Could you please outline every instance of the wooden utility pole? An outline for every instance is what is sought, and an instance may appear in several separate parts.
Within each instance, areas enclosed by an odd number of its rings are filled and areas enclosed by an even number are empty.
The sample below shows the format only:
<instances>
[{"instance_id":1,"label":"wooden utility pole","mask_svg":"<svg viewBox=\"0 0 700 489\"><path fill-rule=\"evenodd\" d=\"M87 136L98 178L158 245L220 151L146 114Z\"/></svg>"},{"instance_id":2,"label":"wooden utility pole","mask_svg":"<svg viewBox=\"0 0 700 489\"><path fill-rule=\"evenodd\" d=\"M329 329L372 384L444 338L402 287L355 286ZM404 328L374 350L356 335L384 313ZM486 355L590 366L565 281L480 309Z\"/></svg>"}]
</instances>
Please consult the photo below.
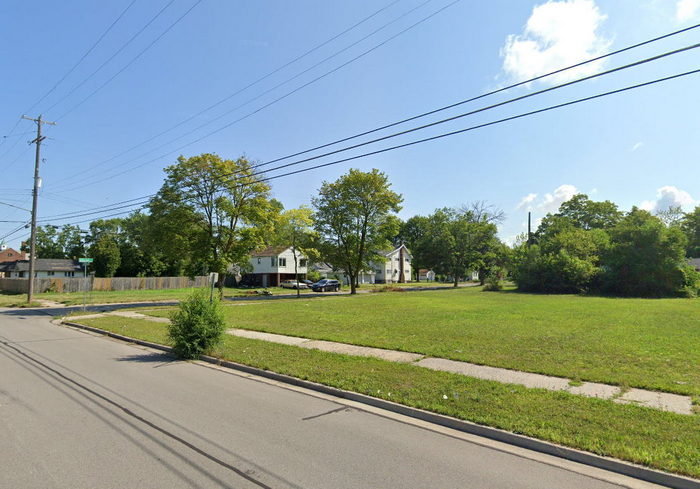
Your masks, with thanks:
<instances>
[{"instance_id":1,"label":"wooden utility pole","mask_svg":"<svg viewBox=\"0 0 700 489\"><path fill-rule=\"evenodd\" d=\"M33 121L37 124L37 138L29 143L36 145L35 160L33 195L33 200L31 220L30 254L27 301L32 302L34 290L34 285L36 241L36 225L37 215L38 193L40 179L39 175L40 155L40 149L41 143L45 137L41 135L42 124L47 124L54 125L57 123L42 120L41 114L35 119L23 115L22 119Z\"/></svg>"},{"instance_id":2,"label":"wooden utility pole","mask_svg":"<svg viewBox=\"0 0 700 489\"><path fill-rule=\"evenodd\" d=\"M528 212L528 226L527 239L527 243L528 247L531 246L532 242L531 227L531 212Z\"/></svg>"}]
</instances>

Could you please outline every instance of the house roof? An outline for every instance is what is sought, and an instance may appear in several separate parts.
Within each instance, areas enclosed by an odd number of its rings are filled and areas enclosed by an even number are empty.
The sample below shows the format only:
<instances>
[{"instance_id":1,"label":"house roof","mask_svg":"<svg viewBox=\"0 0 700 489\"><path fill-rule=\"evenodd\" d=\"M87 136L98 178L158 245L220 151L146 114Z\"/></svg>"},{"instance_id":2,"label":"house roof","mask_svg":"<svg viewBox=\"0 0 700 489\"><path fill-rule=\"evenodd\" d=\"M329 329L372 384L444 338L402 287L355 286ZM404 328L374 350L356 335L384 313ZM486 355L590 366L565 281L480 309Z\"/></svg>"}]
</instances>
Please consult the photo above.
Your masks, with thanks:
<instances>
[{"instance_id":1,"label":"house roof","mask_svg":"<svg viewBox=\"0 0 700 489\"><path fill-rule=\"evenodd\" d=\"M66 271L76 271L81 270L81 266L77 261L69 259L35 259L35 271L39 272L50 271L57 271L61 272ZM0 271L9 272L21 272L29 270L29 260L19 260L12 262L7 262L0 264Z\"/></svg>"},{"instance_id":2,"label":"house roof","mask_svg":"<svg viewBox=\"0 0 700 489\"><path fill-rule=\"evenodd\" d=\"M7 248L0 251L0 263L5 262L11 262L16 261L25 257L25 253L17 251L12 248Z\"/></svg>"},{"instance_id":3,"label":"house roof","mask_svg":"<svg viewBox=\"0 0 700 489\"><path fill-rule=\"evenodd\" d=\"M700 270L700 258L689 258L688 261L696 270Z\"/></svg>"},{"instance_id":4,"label":"house roof","mask_svg":"<svg viewBox=\"0 0 700 489\"><path fill-rule=\"evenodd\" d=\"M290 246L286 246L282 245L283 246L274 246L268 247L263 250L251 253L251 257L260 257L277 256L286 250L290 248Z\"/></svg>"},{"instance_id":5,"label":"house roof","mask_svg":"<svg viewBox=\"0 0 700 489\"><path fill-rule=\"evenodd\" d=\"M405 244L401 244L401 245L390 250L381 250L379 253L387 257L401 249L403 247L410 258L412 258L412 256Z\"/></svg>"}]
</instances>

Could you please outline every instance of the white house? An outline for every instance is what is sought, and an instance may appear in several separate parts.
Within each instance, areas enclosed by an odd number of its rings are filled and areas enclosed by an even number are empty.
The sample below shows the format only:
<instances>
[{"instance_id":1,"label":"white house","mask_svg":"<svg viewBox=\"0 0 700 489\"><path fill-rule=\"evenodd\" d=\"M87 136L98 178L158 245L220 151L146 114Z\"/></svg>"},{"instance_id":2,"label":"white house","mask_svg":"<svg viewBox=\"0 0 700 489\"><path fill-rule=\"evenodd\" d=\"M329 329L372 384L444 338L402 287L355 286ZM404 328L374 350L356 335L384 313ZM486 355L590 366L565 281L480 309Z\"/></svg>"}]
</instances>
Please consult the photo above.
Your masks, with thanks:
<instances>
[{"instance_id":1,"label":"white house","mask_svg":"<svg viewBox=\"0 0 700 489\"><path fill-rule=\"evenodd\" d=\"M418 277L418 281L431 281L429 282L435 281L435 277L436 275L434 271L429 269L420 269L419 272Z\"/></svg>"},{"instance_id":2,"label":"white house","mask_svg":"<svg viewBox=\"0 0 700 489\"><path fill-rule=\"evenodd\" d=\"M242 282L245 284L266 287L278 286L282 281L295 279L295 274L294 255L292 247L284 246L278 246L276 247L269 247L261 251L252 253L249 262L253 271L245 274ZM305 278L308 268L307 257L302 255L297 249L297 270L300 280Z\"/></svg>"},{"instance_id":3,"label":"white house","mask_svg":"<svg viewBox=\"0 0 700 489\"><path fill-rule=\"evenodd\" d=\"M412 257L406 246L402 245L390 251L381 254L386 258L386 262L372 262L371 265L375 273L375 283L399 283L410 282L412 279L412 269L411 265Z\"/></svg>"}]
</instances>

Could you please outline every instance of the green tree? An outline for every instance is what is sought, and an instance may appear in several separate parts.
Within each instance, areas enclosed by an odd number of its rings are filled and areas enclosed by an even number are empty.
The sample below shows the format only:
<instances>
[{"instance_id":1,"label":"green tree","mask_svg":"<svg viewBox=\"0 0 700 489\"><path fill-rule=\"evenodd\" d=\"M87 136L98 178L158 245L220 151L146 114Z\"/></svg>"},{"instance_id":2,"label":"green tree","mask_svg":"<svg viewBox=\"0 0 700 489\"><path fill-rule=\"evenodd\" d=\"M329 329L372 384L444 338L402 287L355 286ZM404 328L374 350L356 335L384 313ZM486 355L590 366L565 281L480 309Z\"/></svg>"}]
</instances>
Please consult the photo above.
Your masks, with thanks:
<instances>
[{"instance_id":1,"label":"green tree","mask_svg":"<svg viewBox=\"0 0 700 489\"><path fill-rule=\"evenodd\" d=\"M567 227L579 228L584 230L597 229L609 229L619 222L623 214L613 202L608 201L598 202L590 200L586 194L578 194L562 204L556 214L548 214L544 217L535 234L535 239L541 239L546 236L555 234Z\"/></svg>"},{"instance_id":2,"label":"green tree","mask_svg":"<svg viewBox=\"0 0 700 489\"><path fill-rule=\"evenodd\" d=\"M686 236L688 241L686 252L686 256L694 258L700 258L700 206L697 206L693 211L686 214L683 218L681 224L681 228Z\"/></svg>"},{"instance_id":3,"label":"green tree","mask_svg":"<svg viewBox=\"0 0 700 489\"><path fill-rule=\"evenodd\" d=\"M121 259L119 247L114 236L107 234L103 234L91 245L90 254L94 260L93 265L96 275L100 277L113 277L120 265Z\"/></svg>"},{"instance_id":4,"label":"green tree","mask_svg":"<svg viewBox=\"0 0 700 489\"><path fill-rule=\"evenodd\" d=\"M603 289L616 295L631 296L656 297L674 295L697 286L697 273L688 266L685 256L687 238L678 227L666 227L662 221L648 212L634 208L617 226L610 231L611 245L604 259L605 269Z\"/></svg>"},{"instance_id":5,"label":"green tree","mask_svg":"<svg viewBox=\"0 0 700 489\"><path fill-rule=\"evenodd\" d=\"M310 268L312 262L318 258L318 252L316 248L316 242L317 234L313 228L313 211L308 207L302 206L298 209L290 209L281 213L275 225L275 229L273 234L274 238L270 244L277 245L291 246L294 262L295 282L299 281L298 269L300 256L305 256L307 261L307 267ZM297 286L297 297L300 297L300 290Z\"/></svg>"},{"instance_id":6,"label":"green tree","mask_svg":"<svg viewBox=\"0 0 700 489\"><path fill-rule=\"evenodd\" d=\"M319 249L324 258L335 267L342 268L350 279L351 294L355 294L359 273L369 268L371 261L381 259L380 251L387 248L391 245L390 239L397 235L399 222L393 214L401 209L402 196L390 190L390 184L386 175L374 168L370 173L352 169L333 183L324 182L319 190L318 196L313 198L315 228L319 235Z\"/></svg>"},{"instance_id":7,"label":"green tree","mask_svg":"<svg viewBox=\"0 0 700 489\"><path fill-rule=\"evenodd\" d=\"M184 257L184 268L189 275L213 272L219 273L219 286L221 290L229 267L234 263L247 263L251 251L264 244L264 237L270 233L279 207L271 202L269 185L256 176L249 161L244 158L225 160L215 154L203 154L189 158L179 157L178 163L165 169L166 177L164 184L149 204L155 240L163 244L163 252L172 259L177 256Z\"/></svg>"},{"instance_id":8,"label":"green tree","mask_svg":"<svg viewBox=\"0 0 700 489\"><path fill-rule=\"evenodd\" d=\"M78 226L66 225L59 229L59 226L48 225L37 227L36 244L36 258L66 259L64 258L74 259L85 255L84 239ZM22 245L22 251L29 252L29 243L27 242Z\"/></svg>"},{"instance_id":9,"label":"green tree","mask_svg":"<svg viewBox=\"0 0 700 489\"><path fill-rule=\"evenodd\" d=\"M436 210L434 214L428 217L428 234L422 242L420 251L427 265L439 274L452 277L454 287L458 286L460 277L465 276L468 271L478 270L484 266L484 256L497 241L495 237L497 232L497 226L472 210L465 208L460 209L445 208Z\"/></svg>"},{"instance_id":10,"label":"green tree","mask_svg":"<svg viewBox=\"0 0 700 489\"><path fill-rule=\"evenodd\" d=\"M405 244L411 252L412 258L412 267L417 279L420 269L429 267L427 256L429 255L429 251L427 241L429 234L429 219L424 216L414 216L401 223L395 245Z\"/></svg>"}]
</instances>

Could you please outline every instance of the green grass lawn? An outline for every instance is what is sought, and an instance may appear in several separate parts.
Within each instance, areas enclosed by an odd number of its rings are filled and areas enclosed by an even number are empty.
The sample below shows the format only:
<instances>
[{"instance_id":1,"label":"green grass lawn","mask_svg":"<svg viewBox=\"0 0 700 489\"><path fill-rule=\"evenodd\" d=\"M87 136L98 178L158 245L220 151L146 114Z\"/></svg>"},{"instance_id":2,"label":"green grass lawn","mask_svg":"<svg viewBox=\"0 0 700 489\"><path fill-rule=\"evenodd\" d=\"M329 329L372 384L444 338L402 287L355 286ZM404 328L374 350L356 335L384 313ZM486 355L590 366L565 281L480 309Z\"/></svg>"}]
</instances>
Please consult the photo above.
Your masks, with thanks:
<instances>
[{"instance_id":1,"label":"green grass lawn","mask_svg":"<svg viewBox=\"0 0 700 489\"><path fill-rule=\"evenodd\" d=\"M532 389L424 369L410 365L392 363L370 358L353 357L235 337L226 335L220 345L212 352L214 356L320 383L377 397L538 438L608 456L616 457L663 470L700 477L700 416L686 416L560 392ZM84 324L163 344L169 344L166 325L143 320L117 317L80 320ZM248 306L235 309L248 310Z\"/></svg>"},{"instance_id":2,"label":"green grass lawn","mask_svg":"<svg viewBox=\"0 0 700 489\"><path fill-rule=\"evenodd\" d=\"M358 295L354 297L330 297L323 300L289 300L250 304L244 307L230 306L225 308L228 324L233 327L420 353L432 356L590 381L700 396L700 299L618 299L570 295L538 295L509 292L482 292L479 287L454 290ZM168 311L148 311L154 315L167 316Z\"/></svg>"}]
</instances>

